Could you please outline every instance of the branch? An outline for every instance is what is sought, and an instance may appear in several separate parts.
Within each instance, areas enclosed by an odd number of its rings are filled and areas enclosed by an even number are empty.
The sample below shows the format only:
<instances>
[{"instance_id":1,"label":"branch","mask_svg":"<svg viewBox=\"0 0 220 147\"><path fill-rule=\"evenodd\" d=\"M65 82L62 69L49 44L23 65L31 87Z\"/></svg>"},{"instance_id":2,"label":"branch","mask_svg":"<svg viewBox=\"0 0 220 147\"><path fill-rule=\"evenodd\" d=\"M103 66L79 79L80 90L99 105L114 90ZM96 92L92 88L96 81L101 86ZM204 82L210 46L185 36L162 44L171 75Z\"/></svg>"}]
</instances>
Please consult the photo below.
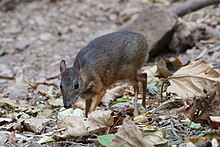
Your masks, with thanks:
<instances>
[{"instance_id":1,"label":"branch","mask_svg":"<svg viewBox=\"0 0 220 147\"><path fill-rule=\"evenodd\" d=\"M185 1L187 2L173 4L168 10L172 13L175 14L180 17L185 15L186 14L196 10L200 9L209 5L216 4L220 3L220 0L188 0L190 1Z\"/></svg>"}]
</instances>

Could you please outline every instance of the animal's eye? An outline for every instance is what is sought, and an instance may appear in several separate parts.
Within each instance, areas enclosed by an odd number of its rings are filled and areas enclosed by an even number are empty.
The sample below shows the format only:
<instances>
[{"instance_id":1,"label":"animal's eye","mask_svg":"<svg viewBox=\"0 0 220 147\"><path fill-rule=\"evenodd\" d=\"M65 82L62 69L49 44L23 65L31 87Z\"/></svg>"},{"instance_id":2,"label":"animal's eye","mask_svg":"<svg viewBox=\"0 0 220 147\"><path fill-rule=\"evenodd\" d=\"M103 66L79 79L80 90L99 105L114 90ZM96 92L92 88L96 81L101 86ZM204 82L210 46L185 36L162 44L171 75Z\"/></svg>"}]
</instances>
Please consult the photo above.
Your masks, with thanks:
<instances>
[{"instance_id":1,"label":"animal's eye","mask_svg":"<svg viewBox=\"0 0 220 147\"><path fill-rule=\"evenodd\" d=\"M78 82L75 82L74 85L74 89L78 89L79 87L79 86Z\"/></svg>"},{"instance_id":2,"label":"animal's eye","mask_svg":"<svg viewBox=\"0 0 220 147\"><path fill-rule=\"evenodd\" d=\"M63 90L63 86L61 84L60 86L61 92Z\"/></svg>"}]
</instances>

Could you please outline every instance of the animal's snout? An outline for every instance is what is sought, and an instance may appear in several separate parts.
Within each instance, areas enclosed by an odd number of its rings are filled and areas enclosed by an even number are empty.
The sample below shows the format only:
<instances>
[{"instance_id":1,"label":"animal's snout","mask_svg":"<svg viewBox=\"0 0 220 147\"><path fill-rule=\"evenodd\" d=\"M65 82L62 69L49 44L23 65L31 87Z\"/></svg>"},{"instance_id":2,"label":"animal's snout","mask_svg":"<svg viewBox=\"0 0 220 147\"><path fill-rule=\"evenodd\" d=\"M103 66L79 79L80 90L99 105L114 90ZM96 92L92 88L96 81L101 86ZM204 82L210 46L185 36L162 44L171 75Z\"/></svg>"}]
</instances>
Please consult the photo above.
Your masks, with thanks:
<instances>
[{"instance_id":1,"label":"animal's snout","mask_svg":"<svg viewBox=\"0 0 220 147\"><path fill-rule=\"evenodd\" d=\"M65 104L64 102L64 107L67 109L72 107L72 103L68 102L66 102Z\"/></svg>"}]
</instances>

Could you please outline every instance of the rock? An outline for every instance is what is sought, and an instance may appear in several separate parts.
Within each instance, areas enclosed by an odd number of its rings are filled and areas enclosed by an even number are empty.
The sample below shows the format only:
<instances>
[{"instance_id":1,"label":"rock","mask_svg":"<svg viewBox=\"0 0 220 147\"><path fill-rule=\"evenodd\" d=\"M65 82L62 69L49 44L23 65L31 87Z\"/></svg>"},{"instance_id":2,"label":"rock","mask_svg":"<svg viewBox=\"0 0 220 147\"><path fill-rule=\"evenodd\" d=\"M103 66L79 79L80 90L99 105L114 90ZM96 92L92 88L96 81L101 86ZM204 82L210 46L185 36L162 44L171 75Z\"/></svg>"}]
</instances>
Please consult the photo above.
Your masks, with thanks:
<instances>
[{"instance_id":1,"label":"rock","mask_svg":"<svg viewBox=\"0 0 220 147\"><path fill-rule=\"evenodd\" d=\"M217 30L210 27L205 24L200 24L193 22L188 22L181 20L179 20L179 21L175 28L176 28L177 31L174 33L172 38L169 44L169 48L177 53L180 53L196 45L197 45L200 40L207 40L207 38L213 38L213 41L215 42L214 40L219 40L220 38L220 32Z\"/></svg>"},{"instance_id":2,"label":"rock","mask_svg":"<svg viewBox=\"0 0 220 147\"><path fill-rule=\"evenodd\" d=\"M50 119L40 118L29 118L31 119L26 119L24 122L25 127L27 127L30 131L34 131L33 132L38 134L41 133L41 132L45 126L49 123Z\"/></svg>"},{"instance_id":3,"label":"rock","mask_svg":"<svg viewBox=\"0 0 220 147\"><path fill-rule=\"evenodd\" d=\"M30 45L30 40L26 38L24 38L22 39L16 43L15 47L17 48L15 49L22 50L26 48Z\"/></svg>"},{"instance_id":4,"label":"rock","mask_svg":"<svg viewBox=\"0 0 220 147\"><path fill-rule=\"evenodd\" d=\"M28 95L28 90L29 86L27 84L21 83L17 83L15 84L10 86L5 89L4 91L9 94L8 97L8 98L12 99L23 100L21 99L26 99Z\"/></svg>"},{"instance_id":5,"label":"rock","mask_svg":"<svg viewBox=\"0 0 220 147\"><path fill-rule=\"evenodd\" d=\"M22 32L22 27L17 26L13 26L9 28L7 28L3 31L6 33L13 34L17 34Z\"/></svg>"},{"instance_id":6,"label":"rock","mask_svg":"<svg viewBox=\"0 0 220 147\"><path fill-rule=\"evenodd\" d=\"M37 87L36 91L39 92L47 92L49 90L49 86L41 84Z\"/></svg>"},{"instance_id":7,"label":"rock","mask_svg":"<svg viewBox=\"0 0 220 147\"><path fill-rule=\"evenodd\" d=\"M117 31L128 31L137 32L143 34L146 38L148 42L148 46L151 55L155 55L165 47L169 42L171 38L174 31L174 25L175 27L177 21L177 17L169 12L164 8L158 5L151 5L140 12L139 16L136 17L127 23L121 26Z\"/></svg>"},{"instance_id":8,"label":"rock","mask_svg":"<svg viewBox=\"0 0 220 147\"><path fill-rule=\"evenodd\" d=\"M109 15L109 19L112 21L115 21L117 19L117 15L114 13L113 13Z\"/></svg>"},{"instance_id":9,"label":"rock","mask_svg":"<svg viewBox=\"0 0 220 147\"><path fill-rule=\"evenodd\" d=\"M6 64L1 64L0 62L0 77L3 78L8 79L12 79L14 77L14 73L12 68L8 65Z\"/></svg>"},{"instance_id":10,"label":"rock","mask_svg":"<svg viewBox=\"0 0 220 147\"><path fill-rule=\"evenodd\" d=\"M39 39L40 37L40 40L44 41L48 41L52 39L53 36L49 33L42 33L44 34L40 34Z\"/></svg>"}]
</instances>

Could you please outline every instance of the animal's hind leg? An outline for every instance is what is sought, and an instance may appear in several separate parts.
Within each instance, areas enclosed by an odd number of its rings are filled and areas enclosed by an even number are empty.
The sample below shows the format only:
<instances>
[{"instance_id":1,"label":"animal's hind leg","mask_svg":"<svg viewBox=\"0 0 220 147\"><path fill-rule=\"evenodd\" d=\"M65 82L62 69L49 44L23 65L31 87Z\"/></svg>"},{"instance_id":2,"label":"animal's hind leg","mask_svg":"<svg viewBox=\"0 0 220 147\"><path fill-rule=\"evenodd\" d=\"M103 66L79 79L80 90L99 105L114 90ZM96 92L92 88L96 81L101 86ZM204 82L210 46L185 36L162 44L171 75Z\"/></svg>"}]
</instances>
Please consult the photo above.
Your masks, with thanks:
<instances>
[{"instance_id":1,"label":"animal's hind leg","mask_svg":"<svg viewBox=\"0 0 220 147\"><path fill-rule=\"evenodd\" d=\"M147 73L138 73L137 77L138 81L140 81L142 83L143 91L142 104L145 109L146 107L146 94L147 90L146 92L147 88Z\"/></svg>"},{"instance_id":2,"label":"animal's hind leg","mask_svg":"<svg viewBox=\"0 0 220 147\"><path fill-rule=\"evenodd\" d=\"M134 116L137 116L138 114L138 104L137 106L138 100L138 95L139 91L138 82L136 79L135 81L131 81L133 82L131 83L134 89L135 94L134 101Z\"/></svg>"}]
</instances>

